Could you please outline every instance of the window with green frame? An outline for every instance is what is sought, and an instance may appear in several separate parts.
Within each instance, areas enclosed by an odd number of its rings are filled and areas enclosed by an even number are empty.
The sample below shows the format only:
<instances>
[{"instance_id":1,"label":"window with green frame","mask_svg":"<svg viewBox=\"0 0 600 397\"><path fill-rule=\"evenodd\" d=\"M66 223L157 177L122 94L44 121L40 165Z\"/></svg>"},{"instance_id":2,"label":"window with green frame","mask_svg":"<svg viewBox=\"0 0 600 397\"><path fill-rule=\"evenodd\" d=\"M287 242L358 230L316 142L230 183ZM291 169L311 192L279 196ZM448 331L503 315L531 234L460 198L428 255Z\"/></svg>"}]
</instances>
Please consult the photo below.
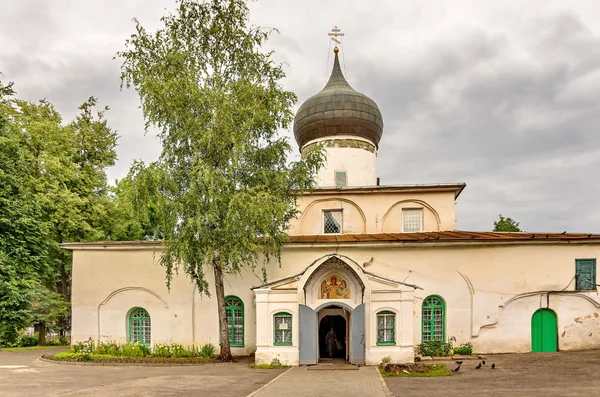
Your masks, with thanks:
<instances>
[{"instance_id":1,"label":"window with green frame","mask_svg":"<svg viewBox=\"0 0 600 397\"><path fill-rule=\"evenodd\" d=\"M144 308L136 307L129 312L128 319L128 342L138 342L149 346L151 343L151 319L148 313Z\"/></svg>"},{"instance_id":2,"label":"window with green frame","mask_svg":"<svg viewBox=\"0 0 600 397\"><path fill-rule=\"evenodd\" d=\"M394 313L390 311L384 311L377 313L377 345L395 345L395 323L396 319Z\"/></svg>"},{"instance_id":3,"label":"window with green frame","mask_svg":"<svg viewBox=\"0 0 600 397\"><path fill-rule=\"evenodd\" d=\"M274 315L274 345L292 345L292 315L285 312L281 312Z\"/></svg>"},{"instance_id":4,"label":"window with green frame","mask_svg":"<svg viewBox=\"0 0 600 397\"><path fill-rule=\"evenodd\" d=\"M239 298L235 296L229 296L225 298L227 320L229 331L230 346L235 347L244 347L244 308L243 301Z\"/></svg>"},{"instance_id":5,"label":"window with green frame","mask_svg":"<svg viewBox=\"0 0 600 397\"><path fill-rule=\"evenodd\" d=\"M438 296L430 296L424 299L422 307L422 342L435 341L445 341L445 304L443 299Z\"/></svg>"}]
</instances>

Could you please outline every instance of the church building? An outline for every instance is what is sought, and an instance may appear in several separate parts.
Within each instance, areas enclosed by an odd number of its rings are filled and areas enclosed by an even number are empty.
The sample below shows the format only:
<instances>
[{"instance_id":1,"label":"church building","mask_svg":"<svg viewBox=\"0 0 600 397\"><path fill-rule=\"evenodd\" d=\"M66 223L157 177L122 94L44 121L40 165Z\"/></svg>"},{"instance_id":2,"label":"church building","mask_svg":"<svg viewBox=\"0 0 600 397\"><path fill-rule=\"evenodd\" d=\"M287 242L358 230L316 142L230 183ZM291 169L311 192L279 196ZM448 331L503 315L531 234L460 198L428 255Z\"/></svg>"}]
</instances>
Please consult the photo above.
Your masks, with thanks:
<instances>
[{"instance_id":1,"label":"church building","mask_svg":"<svg viewBox=\"0 0 600 397\"><path fill-rule=\"evenodd\" d=\"M305 193L299 201L301 213L289 231L289 240L283 248L281 265L270 265L267 283L249 269L238 276L225 276L226 309L233 355L255 354L256 364L269 364L275 358L285 365L310 365L334 356L356 364L377 365L387 356L394 362L413 362L415 346L423 342L455 340L455 345L471 341L477 353L502 353L600 348L600 302L595 269L600 252L600 234L468 232L455 230L455 204L466 184L457 183L381 186L377 172L378 145L385 143L383 118L375 101L353 89L343 76L336 47L332 75L323 89L303 103L295 116L294 136L302 152L319 143L326 149L327 162L318 175L318 188ZM217 299L199 295L194 285L183 273L173 279L170 292L166 289L164 269L157 264L162 249L160 242L150 241L70 243L61 246L73 252L72 291L72 340L137 341L142 343L219 344ZM334 349L326 343L332 330L335 334Z\"/></svg>"}]
</instances>

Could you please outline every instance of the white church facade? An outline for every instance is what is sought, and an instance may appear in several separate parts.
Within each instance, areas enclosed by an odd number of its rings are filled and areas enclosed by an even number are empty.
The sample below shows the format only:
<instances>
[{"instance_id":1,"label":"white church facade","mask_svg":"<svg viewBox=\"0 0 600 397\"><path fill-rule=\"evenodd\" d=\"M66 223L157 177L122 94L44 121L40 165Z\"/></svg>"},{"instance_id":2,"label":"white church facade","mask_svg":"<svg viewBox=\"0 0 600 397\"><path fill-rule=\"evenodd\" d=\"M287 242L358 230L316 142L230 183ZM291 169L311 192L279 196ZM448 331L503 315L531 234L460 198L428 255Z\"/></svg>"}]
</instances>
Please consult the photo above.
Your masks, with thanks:
<instances>
[{"instance_id":1,"label":"white church facade","mask_svg":"<svg viewBox=\"0 0 600 397\"><path fill-rule=\"evenodd\" d=\"M600 348L600 299L595 265L600 254L600 234L466 232L455 230L455 202L466 185L457 184L381 186L377 177L377 152L383 131L382 115L374 101L351 88L341 72L336 48L333 71L327 85L298 109L293 130L301 152L318 143L325 147L328 162L319 174L318 189L306 193L299 201L301 215L294 222L282 254L282 264L268 267L269 282L263 283L260 276L249 270L239 275L226 277L225 286L230 338L234 355L254 354L257 364L269 364L276 358L285 365L312 365L330 354L325 345L326 335L332 328L337 336L335 356L356 364L377 365L386 356L394 362L413 362L415 346L424 341L456 339L456 343L471 342L478 353L547 351ZM162 248L158 241L67 243L62 248L73 251L72 297L72 340L137 341L144 343L219 344L216 299L200 296L191 282L183 274L173 279L170 292L166 289L164 269L157 264Z\"/></svg>"}]
</instances>

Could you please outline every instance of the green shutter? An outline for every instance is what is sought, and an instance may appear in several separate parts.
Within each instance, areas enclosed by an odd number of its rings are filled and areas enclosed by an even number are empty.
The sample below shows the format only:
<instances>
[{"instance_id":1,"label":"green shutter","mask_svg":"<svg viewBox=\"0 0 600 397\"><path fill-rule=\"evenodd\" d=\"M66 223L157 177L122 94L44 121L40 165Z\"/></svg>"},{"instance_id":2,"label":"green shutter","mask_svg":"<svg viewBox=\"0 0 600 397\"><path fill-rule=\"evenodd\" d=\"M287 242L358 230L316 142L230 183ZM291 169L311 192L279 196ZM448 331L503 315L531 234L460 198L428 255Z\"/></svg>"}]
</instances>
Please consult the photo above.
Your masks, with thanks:
<instances>
[{"instance_id":1,"label":"green shutter","mask_svg":"<svg viewBox=\"0 0 600 397\"><path fill-rule=\"evenodd\" d=\"M577 279L576 288L578 290L596 290L596 259L576 259L576 281Z\"/></svg>"}]
</instances>

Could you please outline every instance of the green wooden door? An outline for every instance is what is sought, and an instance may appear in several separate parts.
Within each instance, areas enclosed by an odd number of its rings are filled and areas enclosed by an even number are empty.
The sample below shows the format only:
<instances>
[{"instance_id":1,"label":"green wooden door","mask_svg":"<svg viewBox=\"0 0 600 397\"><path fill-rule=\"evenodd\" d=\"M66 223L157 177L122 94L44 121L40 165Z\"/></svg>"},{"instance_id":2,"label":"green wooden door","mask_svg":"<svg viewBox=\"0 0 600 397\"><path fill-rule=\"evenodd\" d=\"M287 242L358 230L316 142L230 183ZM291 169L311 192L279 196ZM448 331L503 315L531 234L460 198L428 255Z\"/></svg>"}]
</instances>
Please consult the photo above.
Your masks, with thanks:
<instances>
[{"instance_id":1,"label":"green wooden door","mask_svg":"<svg viewBox=\"0 0 600 397\"><path fill-rule=\"evenodd\" d=\"M536 311L532 317L531 331L532 333L532 352L557 352L557 320L556 315L551 309L541 309Z\"/></svg>"}]
</instances>

